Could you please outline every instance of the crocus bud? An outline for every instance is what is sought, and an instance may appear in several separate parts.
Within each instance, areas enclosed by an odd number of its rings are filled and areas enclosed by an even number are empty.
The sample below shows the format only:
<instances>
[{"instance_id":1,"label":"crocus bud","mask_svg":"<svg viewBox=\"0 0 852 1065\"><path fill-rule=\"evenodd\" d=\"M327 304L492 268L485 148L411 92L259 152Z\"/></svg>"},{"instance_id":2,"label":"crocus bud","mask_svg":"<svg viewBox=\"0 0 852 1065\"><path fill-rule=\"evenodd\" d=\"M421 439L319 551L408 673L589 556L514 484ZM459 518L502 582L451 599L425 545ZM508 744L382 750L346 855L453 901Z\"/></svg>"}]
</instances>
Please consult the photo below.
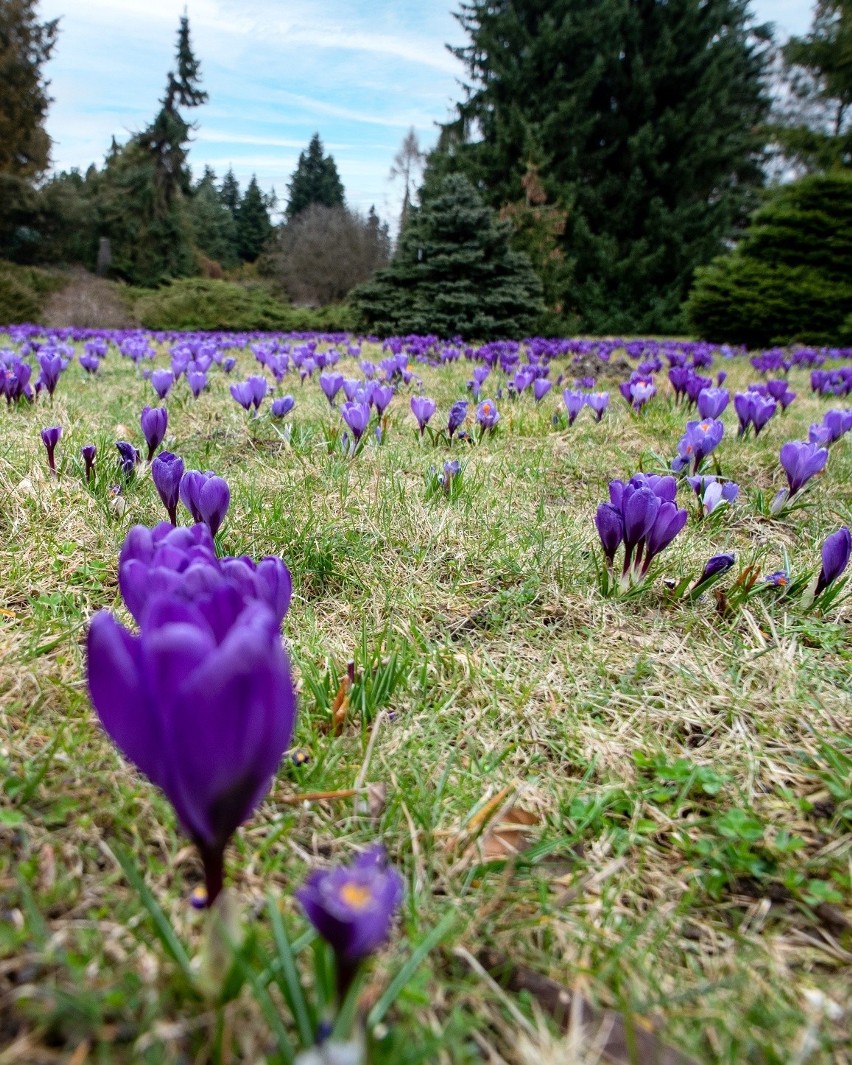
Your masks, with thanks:
<instances>
[{"instance_id":1,"label":"crocus bud","mask_svg":"<svg viewBox=\"0 0 852 1065\"><path fill-rule=\"evenodd\" d=\"M177 525L177 511L180 483L184 473L184 464L182 459L170 452L163 452L154 459L152 466L152 479L163 503L166 508L172 525Z\"/></svg>"},{"instance_id":2,"label":"crocus bud","mask_svg":"<svg viewBox=\"0 0 852 1065\"><path fill-rule=\"evenodd\" d=\"M168 411L163 407L156 407L144 406L140 418L140 426L148 447L147 461L151 462L157 449L164 438L168 423Z\"/></svg>"},{"instance_id":3,"label":"crocus bud","mask_svg":"<svg viewBox=\"0 0 852 1065\"><path fill-rule=\"evenodd\" d=\"M48 463L51 473L57 477L57 471L55 461L55 449L62 434L62 426L46 427L41 430L41 437L47 452Z\"/></svg>"}]
</instances>

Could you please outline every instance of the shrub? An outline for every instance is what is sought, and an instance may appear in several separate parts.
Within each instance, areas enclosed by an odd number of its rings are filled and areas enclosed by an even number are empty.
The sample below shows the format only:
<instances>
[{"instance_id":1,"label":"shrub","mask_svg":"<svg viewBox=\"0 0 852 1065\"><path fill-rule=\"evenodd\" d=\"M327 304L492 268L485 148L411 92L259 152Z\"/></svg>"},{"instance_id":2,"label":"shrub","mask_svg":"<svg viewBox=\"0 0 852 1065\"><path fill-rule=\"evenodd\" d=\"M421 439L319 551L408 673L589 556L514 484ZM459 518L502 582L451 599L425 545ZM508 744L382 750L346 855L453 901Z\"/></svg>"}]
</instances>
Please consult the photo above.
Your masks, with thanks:
<instances>
[{"instance_id":1,"label":"shrub","mask_svg":"<svg viewBox=\"0 0 852 1065\"><path fill-rule=\"evenodd\" d=\"M48 296L62 288L67 281L63 276L32 267L23 267L0 261L0 325L28 322L39 322Z\"/></svg>"},{"instance_id":2,"label":"shrub","mask_svg":"<svg viewBox=\"0 0 852 1065\"><path fill-rule=\"evenodd\" d=\"M133 312L145 328L156 330L265 331L305 331L313 329L330 331L347 328L341 323L346 317L346 310L332 307L317 311L295 310L277 300L261 285L247 286L220 280L196 278L174 281L158 290L130 290Z\"/></svg>"},{"instance_id":3,"label":"shrub","mask_svg":"<svg viewBox=\"0 0 852 1065\"><path fill-rule=\"evenodd\" d=\"M852 176L834 174L808 177L779 189L754 217L745 238L733 252L698 270L686 308L691 325L702 335L713 340L747 344L753 347L789 343L831 344L852 342Z\"/></svg>"}]
</instances>

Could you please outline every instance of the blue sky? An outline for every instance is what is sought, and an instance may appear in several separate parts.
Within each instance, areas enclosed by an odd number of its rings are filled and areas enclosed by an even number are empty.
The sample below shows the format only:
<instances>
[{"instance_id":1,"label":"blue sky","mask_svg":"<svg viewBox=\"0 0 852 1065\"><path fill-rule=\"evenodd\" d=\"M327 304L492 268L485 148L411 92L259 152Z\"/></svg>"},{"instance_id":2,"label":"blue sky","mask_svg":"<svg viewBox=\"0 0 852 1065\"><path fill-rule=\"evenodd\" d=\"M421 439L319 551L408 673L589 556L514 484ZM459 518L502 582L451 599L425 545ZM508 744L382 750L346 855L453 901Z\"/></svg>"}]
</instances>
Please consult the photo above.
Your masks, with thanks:
<instances>
[{"instance_id":1,"label":"blue sky","mask_svg":"<svg viewBox=\"0 0 852 1065\"><path fill-rule=\"evenodd\" d=\"M465 43L451 12L457 5L448 0L225 0L40 0L41 16L61 18L58 44L47 71L54 100L48 119L55 168L86 167L91 161L101 162L113 135L120 141L146 124L154 114L172 63L178 19L187 5L194 49L200 61L209 103L194 113L198 126L189 160L197 174L209 163L220 176L232 165L243 186L254 172L264 190L273 187L286 200L286 184L300 153L316 130L336 161L350 205L365 212L372 204L384 218L396 219L402 190L387 179L393 158L407 130L413 125L424 147L431 147L437 136L435 123L445 119L458 96L462 67L443 45ZM759 20L775 22L781 35L806 32L811 18L812 0L753 0L752 9Z\"/></svg>"}]
</instances>

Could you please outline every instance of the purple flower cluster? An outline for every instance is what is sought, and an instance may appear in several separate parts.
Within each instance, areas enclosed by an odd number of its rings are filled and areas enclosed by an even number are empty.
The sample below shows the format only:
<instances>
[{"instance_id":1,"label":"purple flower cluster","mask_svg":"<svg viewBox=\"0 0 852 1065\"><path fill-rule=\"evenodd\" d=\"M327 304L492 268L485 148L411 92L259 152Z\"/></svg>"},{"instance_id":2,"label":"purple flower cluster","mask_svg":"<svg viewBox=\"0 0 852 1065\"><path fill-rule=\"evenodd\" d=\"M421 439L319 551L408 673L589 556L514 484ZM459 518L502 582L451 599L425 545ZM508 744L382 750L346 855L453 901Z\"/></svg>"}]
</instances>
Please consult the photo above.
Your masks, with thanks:
<instances>
[{"instance_id":1,"label":"purple flower cluster","mask_svg":"<svg viewBox=\"0 0 852 1065\"><path fill-rule=\"evenodd\" d=\"M209 528L176 529L166 523L151 529L138 525L129 532L119 560L119 583L126 605L140 626L135 636L104 610L93 617L87 640L87 676L91 700L106 732L126 758L167 795L182 826L197 847L204 866L207 904L214 902L223 885L225 844L266 794L292 734L296 713L296 698L288 660L280 638L280 624L289 603L290 575L281 559L217 559Z\"/></svg>"},{"instance_id":2,"label":"purple flower cluster","mask_svg":"<svg viewBox=\"0 0 852 1065\"><path fill-rule=\"evenodd\" d=\"M628 481L612 480L609 486L610 502L598 506L595 520L608 568L612 570L617 549L624 544L624 558L622 570L622 584L644 579L653 559L667 547L686 524L687 510L679 510L675 502L677 483L673 476L635 475Z\"/></svg>"}]
</instances>

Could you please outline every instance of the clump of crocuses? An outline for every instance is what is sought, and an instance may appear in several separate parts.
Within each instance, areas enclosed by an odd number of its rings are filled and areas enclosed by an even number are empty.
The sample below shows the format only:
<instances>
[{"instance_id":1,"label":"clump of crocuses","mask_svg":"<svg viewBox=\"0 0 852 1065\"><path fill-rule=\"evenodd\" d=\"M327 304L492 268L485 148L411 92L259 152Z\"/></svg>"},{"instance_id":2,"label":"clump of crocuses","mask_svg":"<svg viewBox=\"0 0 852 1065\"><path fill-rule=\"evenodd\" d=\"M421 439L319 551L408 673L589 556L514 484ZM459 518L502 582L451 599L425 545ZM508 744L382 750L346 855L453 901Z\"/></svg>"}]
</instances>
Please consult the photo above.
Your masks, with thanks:
<instances>
[{"instance_id":1,"label":"clump of crocuses","mask_svg":"<svg viewBox=\"0 0 852 1065\"><path fill-rule=\"evenodd\" d=\"M246 593L217 562L209 532L202 526L176 530L167 524L154 530L131 530L122 553L120 580L125 598L141 625L135 636L106 611L94 615L87 639L87 675L90 698L104 728L123 755L167 795L185 832L198 848L204 869L207 905L214 903L224 884L224 849L234 832L264 797L292 734L296 713L296 697L288 659L280 639L278 614L260 596ZM180 571L175 563L183 558L188 563Z\"/></svg>"},{"instance_id":2,"label":"clump of crocuses","mask_svg":"<svg viewBox=\"0 0 852 1065\"><path fill-rule=\"evenodd\" d=\"M675 502L677 483L673 476L646 475L639 473L626 482L614 479L609 486L610 502L602 504L597 511L595 521L606 561L605 591L612 591L616 553L623 544L624 550L623 564L619 584L623 591L645 580L653 559L665 549L686 524L687 511L678 508Z\"/></svg>"},{"instance_id":3,"label":"clump of crocuses","mask_svg":"<svg viewBox=\"0 0 852 1065\"><path fill-rule=\"evenodd\" d=\"M211 471L201 471L191 470L184 473L179 483L179 491L180 499L196 523L203 523L210 527L211 533L215 536L224 519L230 504L230 489L226 481Z\"/></svg>"},{"instance_id":4,"label":"clump of crocuses","mask_svg":"<svg viewBox=\"0 0 852 1065\"><path fill-rule=\"evenodd\" d=\"M686 430L678 445L678 454L672 463L673 471L678 472L686 468L693 474L697 472L705 458L712 453L721 441L724 434L724 426L721 420L706 418L700 421L696 420L687 423Z\"/></svg>"},{"instance_id":5,"label":"clump of crocuses","mask_svg":"<svg viewBox=\"0 0 852 1065\"><path fill-rule=\"evenodd\" d=\"M686 479L697 495L699 502L699 517L708 517L714 513L718 513L726 507L734 503L739 495L739 487L736 483L729 481L722 481L714 476L693 476Z\"/></svg>"}]
</instances>

